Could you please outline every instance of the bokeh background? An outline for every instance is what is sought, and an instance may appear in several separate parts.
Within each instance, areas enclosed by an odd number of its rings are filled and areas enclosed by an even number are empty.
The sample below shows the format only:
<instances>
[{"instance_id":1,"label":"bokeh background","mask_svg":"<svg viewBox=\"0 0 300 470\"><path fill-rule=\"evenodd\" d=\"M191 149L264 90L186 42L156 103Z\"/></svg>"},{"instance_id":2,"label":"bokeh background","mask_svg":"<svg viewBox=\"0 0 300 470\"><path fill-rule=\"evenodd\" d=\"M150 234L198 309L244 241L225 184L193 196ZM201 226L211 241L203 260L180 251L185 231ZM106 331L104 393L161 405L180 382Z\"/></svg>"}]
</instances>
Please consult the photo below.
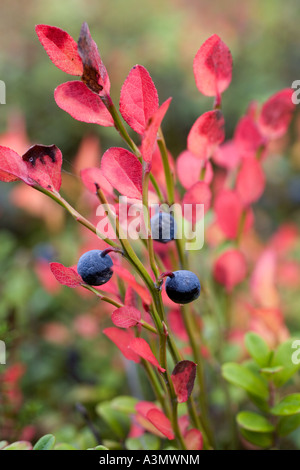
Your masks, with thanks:
<instances>
[{"instance_id":1,"label":"bokeh background","mask_svg":"<svg viewBox=\"0 0 300 470\"><path fill-rule=\"evenodd\" d=\"M21 148L31 143L56 144L64 154L64 176L76 202L80 191L71 178L85 149L93 155L121 142L114 130L77 122L57 107L53 97L53 89L68 78L50 62L34 31L35 24L43 23L62 27L77 40L82 21L87 21L110 76L114 102L118 102L121 85L134 64L142 64L149 70L158 90L161 102L172 96L172 105L164 124L165 138L174 158L185 148L188 131L197 117L212 106L211 99L201 96L195 85L192 69L193 58L201 44L213 33L217 33L230 48L235 63L232 84L224 95L223 106L226 124L226 137L230 138L237 122L253 99L261 103L278 90L290 86L294 80L300 79L300 32L299 25L300 3L296 0L245 1L233 0L53 0L46 2L39 0L2 0L0 20L0 77L7 85L6 105L0 107L0 142L10 142ZM0 439L34 438L45 432L54 430L59 439L82 446L92 443L92 437L74 406L77 400L91 405L129 391L133 379L139 388L144 381L128 378L118 355L114 356L107 340L102 340L100 333L105 325L107 312L92 298L82 296L68 289L61 289L47 275L48 260L58 260L68 265L75 264L79 251L90 242L83 238L82 231L56 207L28 191L2 183L0 189L0 336L7 344L11 400L0 404ZM263 238L273 233L282 221L292 221L299 225L300 176L299 126L295 118L290 135L267 165L268 183L266 193L256 208L258 231ZM294 297L289 300L293 313L300 307ZM138 394L151 398L148 391L141 388Z\"/></svg>"}]
</instances>

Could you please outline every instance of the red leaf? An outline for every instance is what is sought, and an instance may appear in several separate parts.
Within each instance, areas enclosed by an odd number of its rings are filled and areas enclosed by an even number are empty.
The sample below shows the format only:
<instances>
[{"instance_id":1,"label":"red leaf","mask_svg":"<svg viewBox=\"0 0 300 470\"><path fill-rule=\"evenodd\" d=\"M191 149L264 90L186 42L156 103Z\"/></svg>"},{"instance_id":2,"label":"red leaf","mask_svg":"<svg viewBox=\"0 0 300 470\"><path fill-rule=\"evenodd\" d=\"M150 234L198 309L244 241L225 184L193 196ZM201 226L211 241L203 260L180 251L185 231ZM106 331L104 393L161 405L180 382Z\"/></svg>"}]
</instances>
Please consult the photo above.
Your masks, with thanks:
<instances>
[{"instance_id":1,"label":"red leaf","mask_svg":"<svg viewBox=\"0 0 300 470\"><path fill-rule=\"evenodd\" d=\"M125 281L128 285L132 287L136 293L140 296L145 303L149 305L151 304L151 297L148 291L145 287L140 285L136 280L134 276L128 270L121 266L115 265L114 266L114 272Z\"/></svg>"},{"instance_id":2,"label":"red leaf","mask_svg":"<svg viewBox=\"0 0 300 470\"><path fill-rule=\"evenodd\" d=\"M102 89L105 94L109 94L110 88L110 84L108 75L99 53L96 43L92 39L87 23L85 21L82 25L78 42L78 51L83 63L84 68L82 78L83 82L94 92L101 95Z\"/></svg>"},{"instance_id":3,"label":"red leaf","mask_svg":"<svg viewBox=\"0 0 300 470\"><path fill-rule=\"evenodd\" d=\"M276 252L271 249L266 249L260 256L256 264L251 276L250 286L252 295L255 301L259 306L267 308L274 308L279 307L280 302L278 292L276 285L277 277L277 259Z\"/></svg>"},{"instance_id":4,"label":"red leaf","mask_svg":"<svg viewBox=\"0 0 300 470\"><path fill-rule=\"evenodd\" d=\"M175 438L174 432L173 432L171 423L170 421L161 410L155 409L150 409L147 414L147 419L164 435L169 439L171 440Z\"/></svg>"},{"instance_id":5,"label":"red leaf","mask_svg":"<svg viewBox=\"0 0 300 470\"><path fill-rule=\"evenodd\" d=\"M130 152L122 148L112 147L105 152L101 161L101 169L103 174L110 184L122 194L128 197L139 199L142 199L142 166L138 159Z\"/></svg>"},{"instance_id":6,"label":"red leaf","mask_svg":"<svg viewBox=\"0 0 300 470\"><path fill-rule=\"evenodd\" d=\"M196 84L200 92L207 96L219 96L230 84L232 76L232 57L229 49L216 33L204 42L198 51L194 59L193 67Z\"/></svg>"},{"instance_id":7,"label":"red leaf","mask_svg":"<svg viewBox=\"0 0 300 470\"><path fill-rule=\"evenodd\" d=\"M154 409L160 411L160 410L154 403L145 401L141 401L136 404L135 408L137 412L136 416L136 420L143 428L151 433L163 438L164 436L147 418L147 414L149 411Z\"/></svg>"},{"instance_id":8,"label":"red leaf","mask_svg":"<svg viewBox=\"0 0 300 470\"><path fill-rule=\"evenodd\" d=\"M243 207L240 198L236 192L231 190L222 190L218 195L215 202L214 206L217 222L219 226L228 239L235 239L237 236L242 213ZM248 212L246 218L244 229L245 231L249 229L253 221L253 217L251 212Z\"/></svg>"},{"instance_id":9,"label":"red leaf","mask_svg":"<svg viewBox=\"0 0 300 470\"><path fill-rule=\"evenodd\" d=\"M234 142L241 156L246 157L255 157L259 149L264 143L264 139L261 134L254 120L251 116L244 116L239 122L236 128L234 136Z\"/></svg>"},{"instance_id":10,"label":"red leaf","mask_svg":"<svg viewBox=\"0 0 300 470\"><path fill-rule=\"evenodd\" d=\"M50 268L53 274L59 283L66 286L73 288L81 286L83 283L83 281L81 277L74 268L70 267L66 267L63 265L59 263L53 262L54 263L50 263Z\"/></svg>"},{"instance_id":11,"label":"red leaf","mask_svg":"<svg viewBox=\"0 0 300 470\"><path fill-rule=\"evenodd\" d=\"M114 122L110 114L99 96L94 93L83 83L79 81L70 81L60 85L55 89L54 96L56 102L58 106L69 114L75 119L83 122L92 123L107 127L113 126Z\"/></svg>"},{"instance_id":12,"label":"red leaf","mask_svg":"<svg viewBox=\"0 0 300 470\"><path fill-rule=\"evenodd\" d=\"M119 349L124 356L124 357L137 363L141 362L140 361L140 357L133 351L129 348L129 344L130 344L134 336L131 330L126 331L118 329L119 328L111 327L103 330L103 332Z\"/></svg>"},{"instance_id":13,"label":"red leaf","mask_svg":"<svg viewBox=\"0 0 300 470\"><path fill-rule=\"evenodd\" d=\"M177 363L172 373L171 377L174 387L177 398L178 403L182 403L187 401L191 394L193 389L196 375L196 368L197 366L193 361L184 360Z\"/></svg>"},{"instance_id":14,"label":"red leaf","mask_svg":"<svg viewBox=\"0 0 300 470\"><path fill-rule=\"evenodd\" d=\"M135 406L136 411L142 415L142 416L146 417L148 412L153 409L159 410L158 406L156 405L152 402L144 401L139 401Z\"/></svg>"},{"instance_id":15,"label":"red leaf","mask_svg":"<svg viewBox=\"0 0 300 470\"><path fill-rule=\"evenodd\" d=\"M137 298L135 290L130 285L126 290L124 303L126 304L124 305L135 307L137 306Z\"/></svg>"},{"instance_id":16,"label":"red leaf","mask_svg":"<svg viewBox=\"0 0 300 470\"><path fill-rule=\"evenodd\" d=\"M141 314L139 310L134 307L130 306L125 306L120 308L119 308L114 311L111 318L113 323L117 326L123 328L128 328L134 326L141 321Z\"/></svg>"},{"instance_id":17,"label":"red leaf","mask_svg":"<svg viewBox=\"0 0 300 470\"><path fill-rule=\"evenodd\" d=\"M187 148L197 157L204 160L208 159L213 153L219 144L223 142L225 136L224 131L224 118L222 113L218 109L213 111L209 111L200 116L193 125L189 133L187 140Z\"/></svg>"},{"instance_id":18,"label":"red leaf","mask_svg":"<svg viewBox=\"0 0 300 470\"><path fill-rule=\"evenodd\" d=\"M62 156L60 150L54 145L50 146L34 145L24 154L22 158L14 151L6 147L0 147L0 180L7 182L13 181L20 179L30 186L34 186L38 185L50 191L56 192L60 189L61 183L61 174Z\"/></svg>"},{"instance_id":19,"label":"red leaf","mask_svg":"<svg viewBox=\"0 0 300 470\"><path fill-rule=\"evenodd\" d=\"M226 290L229 292L239 283L243 281L246 276L247 271L246 262L244 256L240 251L235 249L231 249L223 253L217 260L214 265L213 274L217 282L225 286Z\"/></svg>"},{"instance_id":20,"label":"red leaf","mask_svg":"<svg viewBox=\"0 0 300 470\"><path fill-rule=\"evenodd\" d=\"M259 199L263 192L265 187L265 176L260 164L256 158L250 157L243 160L242 165L239 172L237 177L236 188L238 194L244 206L248 206Z\"/></svg>"},{"instance_id":21,"label":"red leaf","mask_svg":"<svg viewBox=\"0 0 300 470\"><path fill-rule=\"evenodd\" d=\"M153 153L157 139L157 134L160 127L163 119L169 107L172 98L168 98L160 107L151 117L148 121L143 138L141 147L141 151L144 161L151 162Z\"/></svg>"},{"instance_id":22,"label":"red leaf","mask_svg":"<svg viewBox=\"0 0 300 470\"><path fill-rule=\"evenodd\" d=\"M159 104L157 91L153 82L146 68L140 65L137 65L132 68L121 89L120 102L120 111L124 119L131 128L139 134L144 134L148 121L158 109Z\"/></svg>"},{"instance_id":23,"label":"red leaf","mask_svg":"<svg viewBox=\"0 0 300 470\"><path fill-rule=\"evenodd\" d=\"M210 207L211 199L211 191L209 187L205 182L199 181L192 186L185 194L183 198L182 204L183 210L183 215L185 219L193 223L193 224L200 220ZM204 206L204 210L197 211L197 205L201 204L205 205ZM188 205L192 205L189 209Z\"/></svg>"},{"instance_id":24,"label":"red leaf","mask_svg":"<svg viewBox=\"0 0 300 470\"><path fill-rule=\"evenodd\" d=\"M156 358L152 352L149 345L148 344L143 338L134 338L130 343L129 348L136 354L149 362L156 367L157 367L160 372L165 372L165 368L164 370L159 364Z\"/></svg>"},{"instance_id":25,"label":"red leaf","mask_svg":"<svg viewBox=\"0 0 300 470\"><path fill-rule=\"evenodd\" d=\"M168 314L169 325L176 336L183 341L188 341L188 335L186 331L185 327L180 310L171 310Z\"/></svg>"},{"instance_id":26,"label":"red leaf","mask_svg":"<svg viewBox=\"0 0 300 470\"><path fill-rule=\"evenodd\" d=\"M51 61L60 69L68 74L81 76L83 72L83 66L82 61L78 53L77 43L75 41L68 33L59 28L42 24L35 27L36 32L40 41L47 53Z\"/></svg>"},{"instance_id":27,"label":"red leaf","mask_svg":"<svg viewBox=\"0 0 300 470\"><path fill-rule=\"evenodd\" d=\"M202 435L200 431L196 429L191 429L185 434L184 439L186 444L187 450L202 450L203 448L203 439Z\"/></svg>"},{"instance_id":28,"label":"red leaf","mask_svg":"<svg viewBox=\"0 0 300 470\"><path fill-rule=\"evenodd\" d=\"M276 139L284 135L287 130L290 123L295 106L292 101L293 90L288 88L280 91L270 97L262 107L258 122L261 131L263 135L270 139Z\"/></svg>"},{"instance_id":29,"label":"red leaf","mask_svg":"<svg viewBox=\"0 0 300 470\"><path fill-rule=\"evenodd\" d=\"M96 192L96 185L100 188L106 193L112 195L113 195L113 188L111 185L103 175L100 169L101 168L86 168L82 170L81 169L80 174L83 183L88 190L95 194Z\"/></svg>"},{"instance_id":30,"label":"red leaf","mask_svg":"<svg viewBox=\"0 0 300 470\"><path fill-rule=\"evenodd\" d=\"M0 146L0 180L6 182L12 182L21 179L29 185L29 182L27 176L27 169L24 163L19 155L14 151L6 147Z\"/></svg>"},{"instance_id":31,"label":"red leaf","mask_svg":"<svg viewBox=\"0 0 300 470\"><path fill-rule=\"evenodd\" d=\"M28 149L28 150L22 157L22 158L26 165L29 178L44 188L53 191L59 191L61 184L61 177L62 155L60 150L54 145L49 146L35 145Z\"/></svg>"},{"instance_id":32,"label":"red leaf","mask_svg":"<svg viewBox=\"0 0 300 470\"><path fill-rule=\"evenodd\" d=\"M233 140L229 140L220 146L216 148L216 149L212 157L213 161L218 165L229 170L237 167L241 159L241 156Z\"/></svg>"},{"instance_id":33,"label":"red leaf","mask_svg":"<svg viewBox=\"0 0 300 470\"><path fill-rule=\"evenodd\" d=\"M204 162L198 158L191 152L187 150L181 153L178 157L176 161L176 171L180 182L182 186L186 189L188 189L200 180L201 172L204 166ZM210 184L213 178L213 170L210 162L207 162L205 166L205 176L203 181L208 184Z\"/></svg>"}]
</instances>

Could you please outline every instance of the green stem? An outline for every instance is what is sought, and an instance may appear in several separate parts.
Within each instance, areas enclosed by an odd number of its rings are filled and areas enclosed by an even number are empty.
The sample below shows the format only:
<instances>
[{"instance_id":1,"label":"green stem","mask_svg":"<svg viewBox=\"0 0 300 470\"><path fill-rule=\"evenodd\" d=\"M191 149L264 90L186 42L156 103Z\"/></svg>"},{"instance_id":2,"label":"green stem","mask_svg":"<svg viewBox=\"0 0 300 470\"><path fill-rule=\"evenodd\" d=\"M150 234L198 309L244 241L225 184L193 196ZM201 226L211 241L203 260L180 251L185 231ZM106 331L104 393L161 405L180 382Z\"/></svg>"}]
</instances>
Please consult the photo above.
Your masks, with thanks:
<instances>
[{"instance_id":1,"label":"green stem","mask_svg":"<svg viewBox=\"0 0 300 470\"><path fill-rule=\"evenodd\" d=\"M174 181L172 172L170 167L167 149L166 146L162 131L159 129L158 135L159 133L158 144L162 159L165 174L167 191L167 196L169 205L173 205L175 197L174 194Z\"/></svg>"},{"instance_id":2,"label":"green stem","mask_svg":"<svg viewBox=\"0 0 300 470\"><path fill-rule=\"evenodd\" d=\"M147 233L147 246L148 248L150 265L156 279L157 280L160 275L160 273L155 260L155 255L153 245L153 241L151 235L151 231L150 214L148 202L148 193L149 179L150 173L147 168L146 164L143 164L143 192L142 199L144 215L144 220Z\"/></svg>"},{"instance_id":3,"label":"green stem","mask_svg":"<svg viewBox=\"0 0 300 470\"><path fill-rule=\"evenodd\" d=\"M103 235L99 234L96 227L84 217L74 208L58 193L56 194L36 185L34 189L36 189L48 196L68 211L73 218L82 225L84 226L94 233L102 239L108 244L115 248L119 248L118 244L107 238Z\"/></svg>"},{"instance_id":4,"label":"green stem","mask_svg":"<svg viewBox=\"0 0 300 470\"><path fill-rule=\"evenodd\" d=\"M86 284L82 284L82 287L94 293L98 297L102 300L113 305L118 308L120 308L124 306L124 305L108 297L101 294L102 293L96 290L98 289L96 289L91 286Z\"/></svg>"},{"instance_id":5,"label":"green stem","mask_svg":"<svg viewBox=\"0 0 300 470\"><path fill-rule=\"evenodd\" d=\"M199 398L201 410L201 420L206 433L211 444L213 444L213 438L209 422L209 418L206 389L205 383L203 359L200 350L199 345L196 340L195 334L196 328L193 320L193 316L190 308L185 305L183 305L181 309L184 323L189 339L190 344L192 348L194 358L197 365L197 378L200 391L199 392Z\"/></svg>"}]
</instances>

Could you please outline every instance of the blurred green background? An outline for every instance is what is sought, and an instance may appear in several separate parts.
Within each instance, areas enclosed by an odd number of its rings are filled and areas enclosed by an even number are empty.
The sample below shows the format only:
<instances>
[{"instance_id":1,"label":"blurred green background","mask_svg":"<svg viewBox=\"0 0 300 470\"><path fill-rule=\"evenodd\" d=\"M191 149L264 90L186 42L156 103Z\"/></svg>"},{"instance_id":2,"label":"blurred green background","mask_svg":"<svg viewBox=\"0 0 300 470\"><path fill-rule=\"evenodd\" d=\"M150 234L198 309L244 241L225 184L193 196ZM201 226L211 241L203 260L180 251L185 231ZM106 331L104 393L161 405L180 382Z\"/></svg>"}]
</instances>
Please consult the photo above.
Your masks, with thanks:
<instances>
[{"instance_id":1,"label":"blurred green background","mask_svg":"<svg viewBox=\"0 0 300 470\"><path fill-rule=\"evenodd\" d=\"M24 118L30 143L55 144L63 151L65 170L72 172L72 162L82 138L92 131L100 137L102 150L114 145L122 145L115 130L77 122L56 106L53 95L56 86L71 79L51 63L36 36L33 26L43 23L62 27L77 40L82 21L87 21L110 76L113 100L118 104L120 88L131 67L138 63L148 69L157 87L161 103L170 96L174 98L164 124L167 145L175 157L185 148L188 131L195 120L201 113L211 108L212 100L199 94L194 81L192 65L195 54L202 43L216 32L230 48L234 62L233 81L223 97L227 139L231 137L236 123L252 100L262 102L279 89L291 86L293 81L300 78L300 31L299 26L300 2L296 0L252 0L244 3L239 0L53 0L46 2L39 0L2 0L0 18L0 79L7 83L6 105L0 105L0 135L4 133L10 116L20 113ZM0 338L5 338L9 350L8 360L10 364L20 361L26 365L27 371L22 382L22 392L25 398L20 409L0 408L0 438L18 439L28 424L34 424L33 437L55 429L63 441L77 443L78 447L93 444L81 418L73 409L77 400L93 405L122 393L130 393L130 381L112 354L113 347L106 341L99 341L99 331L107 324L97 301L80 297L68 288L62 289L54 296L43 288L35 271L36 245L49 242L56 251L52 258L69 265L74 264L82 239L77 227L68 219L62 233L54 229L52 233L45 222L13 206L9 199L10 184L0 184ZM258 212L262 229L269 233L283 219L299 220L300 181L299 176L299 149L293 163L283 158L270 163L271 184ZM74 318L88 312L98 308L90 334L83 334L80 326L74 326ZM286 192L292 180L295 186L292 194ZM152 398L148 391L144 390L143 397ZM268 218L269 208L273 208L272 219Z\"/></svg>"}]
</instances>

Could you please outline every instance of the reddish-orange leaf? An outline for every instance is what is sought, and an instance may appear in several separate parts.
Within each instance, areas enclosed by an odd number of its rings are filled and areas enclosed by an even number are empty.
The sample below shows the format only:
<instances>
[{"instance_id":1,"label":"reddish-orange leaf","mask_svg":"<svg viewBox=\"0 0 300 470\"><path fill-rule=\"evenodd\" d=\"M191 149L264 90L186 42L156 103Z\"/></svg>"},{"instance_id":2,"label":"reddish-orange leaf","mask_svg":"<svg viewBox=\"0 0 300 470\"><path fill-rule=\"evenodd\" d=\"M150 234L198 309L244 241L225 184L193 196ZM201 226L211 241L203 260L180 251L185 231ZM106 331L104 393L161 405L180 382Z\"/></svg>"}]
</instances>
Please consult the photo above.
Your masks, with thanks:
<instances>
[{"instance_id":1,"label":"reddish-orange leaf","mask_svg":"<svg viewBox=\"0 0 300 470\"><path fill-rule=\"evenodd\" d=\"M99 53L96 43L92 39L87 23L85 21L82 25L78 42L78 51L83 63L83 72L82 79L87 86L94 92L101 95L102 93L109 94L110 88L110 83L108 75Z\"/></svg>"},{"instance_id":2,"label":"reddish-orange leaf","mask_svg":"<svg viewBox=\"0 0 300 470\"><path fill-rule=\"evenodd\" d=\"M146 68L140 65L137 65L132 68L121 89L120 102L120 111L124 119L131 128L140 135L144 134L148 122L157 110L159 105L157 90Z\"/></svg>"},{"instance_id":3,"label":"reddish-orange leaf","mask_svg":"<svg viewBox=\"0 0 300 470\"><path fill-rule=\"evenodd\" d=\"M88 190L95 194L96 192L96 188L98 187L104 191L107 194L113 195L113 188L111 185L103 175L100 168L92 167L94 168L86 168L80 171L80 175L83 183Z\"/></svg>"},{"instance_id":4,"label":"reddish-orange leaf","mask_svg":"<svg viewBox=\"0 0 300 470\"><path fill-rule=\"evenodd\" d=\"M219 192L216 198L214 206L217 222L219 226L228 239L235 239L237 236L240 222L242 214L243 208L240 198L236 191L230 190L223 190ZM249 229L252 224L253 220L252 212L247 211L246 220L244 226L245 231Z\"/></svg>"},{"instance_id":5,"label":"reddish-orange leaf","mask_svg":"<svg viewBox=\"0 0 300 470\"><path fill-rule=\"evenodd\" d=\"M254 120L252 116L243 116L239 122L236 128L234 136L234 142L236 146L239 153L244 157L255 157L257 153L260 148L264 143L264 139L259 130L257 125Z\"/></svg>"},{"instance_id":6,"label":"reddish-orange leaf","mask_svg":"<svg viewBox=\"0 0 300 470\"><path fill-rule=\"evenodd\" d=\"M232 76L232 57L229 49L226 44L222 41L218 35L214 34L204 42L198 51L194 59L193 67L196 84L200 92L207 96L219 96L230 84Z\"/></svg>"},{"instance_id":7,"label":"reddish-orange leaf","mask_svg":"<svg viewBox=\"0 0 300 470\"><path fill-rule=\"evenodd\" d=\"M241 155L236 146L233 140L230 140L216 148L212 156L213 161L218 165L229 170L237 167L241 159Z\"/></svg>"},{"instance_id":8,"label":"reddish-orange leaf","mask_svg":"<svg viewBox=\"0 0 300 470\"><path fill-rule=\"evenodd\" d=\"M54 145L50 146L34 145L21 157L14 151L6 147L0 147L0 180L7 182L14 181L20 179L30 186L40 186L50 191L55 192L59 191L61 184L61 175L62 155L59 149Z\"/></svg>"},{"instance_id":9,"label":"reddish-orange leaf","mask_svg":"<svg viewBox=\"0 0 300 470\"><path fill-rule=\"evenodd\" d=\"M208 184L210 184L213 178L213 171L212 166L209 161L205 164L202 160L198 158L190 151L186 150L179 155L176 161L176 171L180 182L185 189L188 189L201 179L201 174L204 166L205 175L203 181Z\"/></svg>"},{"instance_id":10,"label":"reddish-orange leaf","mask_svg":"<svg viewBox=\"0 0 300 470\"><path fill-rule=\"evenodd\" d=\"M150 410L155 409L160 411L160 410L154 403L146 401L141 401L136 404L135 408L137 413L135 417L137 422L146 430L151 433L163 438L164 436L147 418L147 414Z\"/></svg>"},{"instance_id":11,"label":"reddish-orange leaf","mask_svg":"<svg viewBox=\"0 0 300 470\"><path fill-rule=\"evenodd\" d=\"M276 252L272 249L266 249L260 256L255 266L251 276L250 286L252 295L255 301L259 306L267 308L274 308L279 307L280 301L276 284L277 278L277 259Z\"/></svg>"},{"instance_id":12,"label":"reddish-orange leaf","mask_svg":"<svg viewBox=\"0 0 300 470\"><path fill-rule=\"evenodd\" d=\"M133 350L129 348L129 344L130 344L134 337L134 336L131 330L126 330L128 331L117 329L119 328L111 327L103 330L103 332L120 350L124 357L137 363L141 362L140 361L140 357Z\"/></svg>"},{"instance_id":13,"label":"reddish-orange leaf","mask_svg":"<svg viewBox=\"0 0 300 470\"><path fill-rule=\"evenodd\" d=\"M122 266L118 265L114 265L114 272L125 281L128 285L132 287L137 294L142 298L143 302L144 302L149 305L151 304L151 296L146 288L138 283L133 274L131 273L126 269Z\"/></svg>"},{"instance_id":14,"label":"reddish-orange leaf","mask_svg":"<svg viewBox=\"0 0 300 470\"><path fill-rule=\"evenodd\" d=\"M77 44L73 38L66 32L59 28L41 24L36 26L35 30L41 43L43 46L52 62L60 69L68 74L81 76L83 72L83 66L82 61L78 53L78 49Z\"/></svg>"},{"instance_id":15,"label":"reddish-orange leaf","mask_svg":"<svg viewBox=\"0 0 300 470\"><path fill-rule=\"evenodd\" d=\"M141 151L144 161L151 162L153 153L157 139L157 134L160 127L163 119L169 107L172 98L168 98L151 117L148 121L142 140Z\"/></svg>"},{"instance_id":16,"label":"reddish-orange leaf","mask_svg":"<svg viewBox=\"0 0 300 470\"><path fill-rule=\"evenodd\" d=\"M245 258L243 254L239 250L235 249L230 249L219 256L214 265L213 272L214 277L216 281L224 286L229 293L234 287L245 279L247 272L247 268Z\"/></svg>"},{"instance_id":17,"label":"reddish-orange leaf","mask_svg":"<svg viewBox=\"0 0 300 470\"><path fill-rule=\"evenodd\" d=\"M292 115L295 109L295 105L292 100L293 90L288 88L280 91L270 97L262 107L258 122L260 129L264 136L270 139L275 139L280 137L285 134L291 121Z\"/></svg>"},{"instance_id":18,"label":"reddish-orange leaf","mask_svg":"<svg viewBox=\"0 0 300 470\"><path fill-rule=\"evenodd\" d=\"M171 422L161 410L152 408L154 409L149 410L146 416L149 421L165 436L169 439L171 440L175 438L174 431L173 433Z\"/></svg>"},{"instance_id":19,"label":"reddish-orange leaf","mask_svg":"<svg viewBox=\"0 0 300 470\"><path fill-rule=\"evenodd\" d=\"M248 206L259 199L263 192L265 187L265 176L260 164L256 158L250 157L243 160L242 165L238 174L236 184L236 189L239 196L244 206Z\"/></svg>"},{"instance_id":20,"label":"reddish-orange leaf","mask_svg":"<svg viewBox=\"0 0 300 470\"><path fill-rule=\"evenodd\" d=\"M137 298L136 293L133 287L129 286L126 290L124 303L126 304L124 305L130 306L137 307Z\"/></svg>"},{"instance_id":21,"label":"reddish-orange leaf","mask_svg":"<svg viewBox=\"0 0 300 470\"><path fill-rule=\"evenodd\" d=\"M141 321L141 314L139 310L134 307L130 306L125 306L119 308L114 311L111 318L113 323L117 326L123 328L128 328L134 326Z\"/></svg>"},{"instance_id":22,"label":"reddish-orange leaf","mask_svg":"<svg viewBox=\"0 0 300 470\"><path fill-rule=\"evenodd\" d=\"M182 203L183 215L186 220L188 220L194 224L201 219L210 207L211 201L211 191L208 185L204 181L199 181L192 186L184 195ZM204 208L200 207L201 204Z\"/></svg>"},{"instance_id":23,"label":"reddish-orange leaf","mask_svg":"<svg viewBox=\"0 0 300 470\"><path fill-rule=\"evenodd\" d=\"M83 82L77 81L70 81L60 85L55 89L54 96L56 102L58 106L69 114L75 119L84 122L97 124L106 127L114 126L114 122L110 114L99 96L92 92Z\"/></svg>"},{"instance_id":24,"label":"reddish-orange leaf","mask_svg":"<svg viewBox=\"0 0 300 470\"><path fill-rule=\"evenodd\" d=\"M177 363L172 373L171 377L174 387L177 398L178 403L182 403L187 401L191 394L193 389L196 375L196 368L197 366L193 361L184 360Z\"/></svg>"},{"instance_id":25,"label":"reddish-orange leaf","mask_svg":"<svg viewBox=\"0 0 300 470\"><path fill-rule=\"evenodd\" d=\"M187 140L187 148L196 156L201 159L206 160L212 155L215 150L223 141L225 137L224 128L224 117L220 110L212 110L214 111L209 111L200 116L193 125L189 133Z\"/></svg>"},{"instance_id":26,"label":"reddish-orange leaf","mask_svg":"<svg viewBox=\"0 0 300 470\"><path fill-rule=\"evenodd\" d=\"M73 288L80 287L83 283L83 281L81 277L77 272L75 268L71 267L66 267L63 265L59 263L53 262L54 263L50 263L50 268L53 274L59 283L66 286Z\"/></svg>"},{"instance_id":27,"label":"reddish-orange leaf","mask_svg":"<svg viewBox=\"0 0 300 470\"><path fill-rule=\"evenodd\" d=\"M122 148L112 147L105 152L101 161L101 169L103 174L110 184L122 194L131 198L142 199L142 166L138 159L129 151Z\"/></svg>"},{"instance_id":28,"label":"reddish-orange leaf","mask_svg":"<svg viewBox=\"0 0 300 470\"><path fill-rule=\"evenodd\" d=\"M158 368L159 372L165 372L165 369L162 368L158 362L156 358L152 352L150 347L146 341L142 338L134 338L130 343L129 348L136 354L152 364L153 365Z\"/></svg>"},{"instance_id":29,"label":"reddish-orange leaf","mask_svg":"<svg viewBox=\"0 0 300 470\"><path fill-rule=\"evenodd\" d=\"M184 439L186 444L187 450L202 450L203 448L203 439L202 435L200 431L196 429L191 429L185 434Z\"/></svg>"},{"instance_id":30,"label":"reddish-orange leaf","mask_svg":"<svg viewBox=\"0 0 300 470\"><path fill-rule=\"evenodd\" d=\"M171 328L175 335L183 341L188 341L188 337L180 310L171 310L168 314L168 316L169 324Z\"/></svg>"}]
</instances>

